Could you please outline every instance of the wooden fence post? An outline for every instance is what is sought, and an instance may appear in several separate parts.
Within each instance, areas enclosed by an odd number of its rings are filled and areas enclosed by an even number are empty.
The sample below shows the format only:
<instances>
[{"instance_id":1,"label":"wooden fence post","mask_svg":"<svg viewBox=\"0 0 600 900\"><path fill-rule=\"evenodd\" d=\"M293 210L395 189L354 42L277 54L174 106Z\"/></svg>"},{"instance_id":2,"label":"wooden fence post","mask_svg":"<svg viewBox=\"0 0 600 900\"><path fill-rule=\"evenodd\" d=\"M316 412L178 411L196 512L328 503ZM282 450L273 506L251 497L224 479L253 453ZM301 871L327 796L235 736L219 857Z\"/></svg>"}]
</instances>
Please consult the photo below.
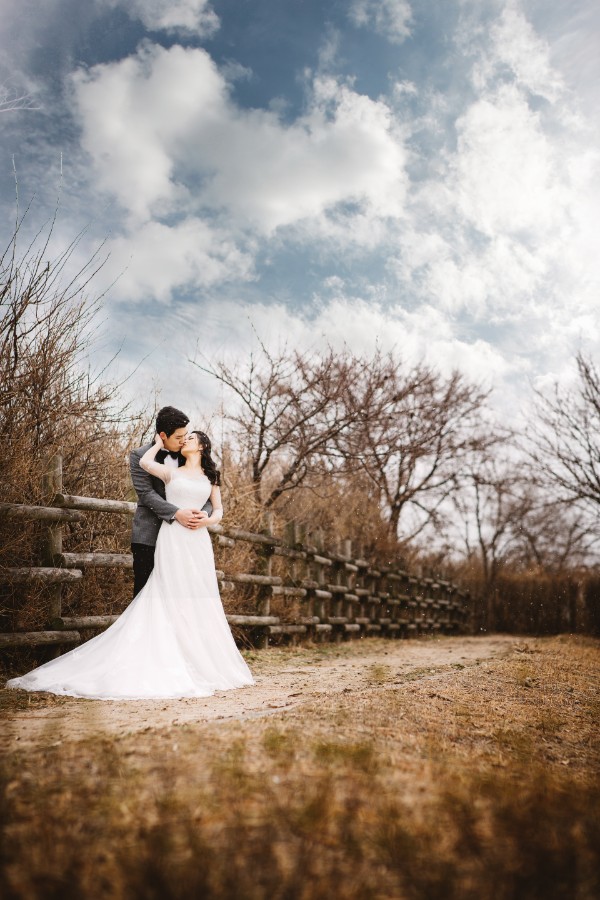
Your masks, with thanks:
<instances>
[{"instance_id":1,"label":"wooden fence post","mask_svg":"<svg viewBox=\"0 0 600 900\"><path fill-rule=\"evenodd\" d=\"M259 596L257 602L257 614L260 616L270 616L272 590L270 585L259 588ZM261 561L260 566L261 574L271 577L272 573L274 547L270 545L262 545L260 552ZM273 535L273 514L267 511L264 515L264 525L262 531L269 535ZM269 636L268 629L264 629L258 636L257 645L260 649L267 649L269 644Z\"/></svg>"},{"instance_id":2,"label":"wooden fence post","mask_svg":"<svg viewBox=\"0 0 600 900\"><path fill-rule=\"evenodd\" d=\"M55 454L48 461L47 468L42 480L44 501L50 506L53 502L56 495L63 493L63 460L61 454ZM52 567L57 565L57 560L62 553L62 521L52 522L47 526L43 552L43 561L44 565ZM62 616L62 585L60 581L49 585L47 589L50 601L49 614L49 620L51 623ZM52 652L54 656L60 655L60 647L56 647Z\"/></svg>"},{"instance_id":3,"label":"wooden fence post","mask_svg":"<svg viewBox=\"0 0 600 900\"><path fill-rule=\"evenodd\" d=\"M309 577L313 577L318 587L314 590L313 609L314 615L320 619L320 623L316 627L317 640L323 642L332 631L332 626L329 622L331 611L330 604L331 594L326 588L326 574L325 567L326 557L322 556L325 544L323 531L319 526L313 534L313 541L317 552L312 554Z\"/></svg>"}]
</instances>

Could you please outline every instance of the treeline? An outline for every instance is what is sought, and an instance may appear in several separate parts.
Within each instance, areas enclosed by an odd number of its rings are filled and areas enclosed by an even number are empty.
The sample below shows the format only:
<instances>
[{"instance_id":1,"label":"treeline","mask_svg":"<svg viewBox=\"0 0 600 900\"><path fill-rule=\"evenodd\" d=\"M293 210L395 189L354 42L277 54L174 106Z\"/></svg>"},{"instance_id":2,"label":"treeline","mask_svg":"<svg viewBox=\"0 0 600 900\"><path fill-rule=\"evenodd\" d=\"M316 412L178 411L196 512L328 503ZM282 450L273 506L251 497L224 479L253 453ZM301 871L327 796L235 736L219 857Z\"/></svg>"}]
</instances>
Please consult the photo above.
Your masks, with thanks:
<instances>
[{"instance_id":1,"label":"treeline","mask_svg":"<svg viewBox=\"0 0 600 900\"><path fill-rule=\"evenodd\" d=\"M397 561L463 580L475 596L474 621L477 627L509 627L498 611L519 578L531 593L532 579L548 585L569 579L582 584L593 565L600 500L600 379L591 359L577 357L578 382L570 389L537 396L536 413L525 436L499 426L492 413L487 392L457 371L445 376L426 363L408 364L397 351L359 355L348 349L303 352L288 346L274 352L261 344L257 352L233 363L197 358L190 363L190 379L198 368L219 382L228 396L221 457L229 521L250 528L260 527L267 512L281 525L294 520L310 531L352 539L354 546L383 563ZM97 257L71 275L78 240L56 259L49 258L52 223L41 240L19 251L22 226L19 222L0 262L0 425L4 436L3 501L40 502L45 462L58 450L64 456L64 490L73 494L121 498L132 496L125 459L129 447L151 438L154 409L134 409L115 401L124 391L109 381L108 372L91 375L87 359L102 300L92 294L94 276L103 261ZM90 526L73 525L69 539L74 550L127 548L127 523L115 534L114 521L98 516ZM37 553L35 525L16 531L2 525L1 565L27 564ZM4 623L26 620L38 601L3 591ZM557 630L542 617L523 614L525 599L509 617L520 629ZM111 609L127 601L131 587L125 582L111 591ZM550 586L536 601L542 609L552 593ZM593 621L594 598L586 600L588 620ZM107 602L98 586L97 607ZM561 631L564 618L550 615Z\"/></svg>"}]
</instances>

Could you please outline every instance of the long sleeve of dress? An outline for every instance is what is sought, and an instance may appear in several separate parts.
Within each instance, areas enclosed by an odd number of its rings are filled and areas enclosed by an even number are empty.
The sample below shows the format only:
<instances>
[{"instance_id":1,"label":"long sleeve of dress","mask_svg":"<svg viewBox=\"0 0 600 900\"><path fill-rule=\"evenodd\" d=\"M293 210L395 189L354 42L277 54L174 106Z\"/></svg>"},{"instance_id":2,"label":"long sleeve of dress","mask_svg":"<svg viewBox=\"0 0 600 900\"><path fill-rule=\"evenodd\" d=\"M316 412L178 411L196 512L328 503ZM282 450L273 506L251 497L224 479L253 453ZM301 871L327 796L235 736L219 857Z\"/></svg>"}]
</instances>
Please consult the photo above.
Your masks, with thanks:
<instances>
[{"instance_id":1,"label":"long sleeve of dress","mask_svg":"<svg viewBox=\"0 0 600 900\"><path fill-rule=\"evenodd\" d=\"M147 507L161 519L169 523L179 508L166 500L155 490L150 473L144 470L141 465L139 456L133 451L130 455L130 469L132 482L140 504Z\"/></svg>"},{"instance_id":2,"label":"long sleeve of dress","mask_svg":"<svg viewBox=\"0 0 600 900\"><path fill-rule=\"evenodd\" d=\"M140 466L147 472L152 475L161 479L165 484L169 482L171 474L171 470L163 464L156 462L156 460L146 459L143 456L140 462Z\"/></svg>"}]
</instances>

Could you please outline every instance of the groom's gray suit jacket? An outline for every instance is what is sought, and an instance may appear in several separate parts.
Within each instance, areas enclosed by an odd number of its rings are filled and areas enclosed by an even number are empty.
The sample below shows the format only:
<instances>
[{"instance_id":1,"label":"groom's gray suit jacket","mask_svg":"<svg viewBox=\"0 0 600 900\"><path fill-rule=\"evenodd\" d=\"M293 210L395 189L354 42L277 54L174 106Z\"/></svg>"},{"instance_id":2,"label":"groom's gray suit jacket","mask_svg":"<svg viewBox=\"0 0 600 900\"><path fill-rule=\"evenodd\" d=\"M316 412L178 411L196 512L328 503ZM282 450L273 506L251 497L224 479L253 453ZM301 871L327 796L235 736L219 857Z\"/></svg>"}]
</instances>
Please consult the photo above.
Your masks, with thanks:
<instances>
[{"instance_id":1,"label":"groom's gray suit jacket","mask_svg":"<svg viewBox=\"0 0 600 900\"><path fill-rule=\"evenodd\" d=\"M149 444L130 452L130 468L132 483L138 497L138 503L133 521L131 542L151 546L156 544L159 530L163 521L170 522L179 508L165 499L165 484L160 478L153 476L141 467L140 460L146 451L153 445ZM166 455L166 451L159 451L156 457L156 462L162 462ZM208 500L203 508L210 516L212 512L212 504ZM181 457L180 466L185 461Z\"/></svg>"}]
</instances>

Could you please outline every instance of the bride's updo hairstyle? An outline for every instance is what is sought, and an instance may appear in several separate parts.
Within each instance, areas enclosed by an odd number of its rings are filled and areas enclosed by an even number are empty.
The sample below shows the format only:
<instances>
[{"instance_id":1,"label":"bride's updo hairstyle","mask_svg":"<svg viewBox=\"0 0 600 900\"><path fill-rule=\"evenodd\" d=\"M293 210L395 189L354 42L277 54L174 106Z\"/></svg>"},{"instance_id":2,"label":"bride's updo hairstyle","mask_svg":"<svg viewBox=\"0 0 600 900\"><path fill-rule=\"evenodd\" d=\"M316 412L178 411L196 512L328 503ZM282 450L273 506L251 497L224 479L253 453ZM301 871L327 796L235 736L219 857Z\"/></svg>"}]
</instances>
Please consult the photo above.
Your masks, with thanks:
<instances>
[{"instance_id":1,"label":"bride's updo hairstyle","mask_svg":"<svg viewBox=\"0 0 600 900\"><path fill-rule=\"evenodd\" d=\"M216 467L215 463L211 456L211 442L206 434L195 429L192 433L196 435L200 444L203 448L201 452L201 467L211 483L220 486L221 482L220 472Z\"/></svg>"}]
</instances>

